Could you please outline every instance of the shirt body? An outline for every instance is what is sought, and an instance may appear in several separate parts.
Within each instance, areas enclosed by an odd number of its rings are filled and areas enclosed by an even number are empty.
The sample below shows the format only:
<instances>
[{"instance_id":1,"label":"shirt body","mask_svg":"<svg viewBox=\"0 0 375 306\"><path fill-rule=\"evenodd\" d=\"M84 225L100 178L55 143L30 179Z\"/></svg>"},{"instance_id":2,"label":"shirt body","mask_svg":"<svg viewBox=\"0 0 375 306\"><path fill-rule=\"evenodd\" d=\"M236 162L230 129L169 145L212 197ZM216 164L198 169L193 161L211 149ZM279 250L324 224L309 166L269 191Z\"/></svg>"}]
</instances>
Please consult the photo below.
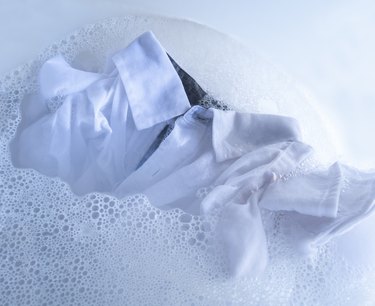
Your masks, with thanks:
<instances>
[{"instance_id":1,"label":"shirt body","mask_svg":"<svg viewBox=\"0 0 375 306\"><path fill-rule=\"evenodd\" d=\"M135 170L145 154L160 133L170 121L190 108L190 104L182 83L168 56L151 32L147 32L127 47L114 55L109 66L113 68L107 75L76 70L66 63L62 56L57 56L44 63L39 74L40 91L23 103L23 118L11 147L14 164L21 167L31 167L48 176L57 176L69 183L75 193L80 194L96 191L111 192L115 186Z\"/></svg>"}]
</instances>

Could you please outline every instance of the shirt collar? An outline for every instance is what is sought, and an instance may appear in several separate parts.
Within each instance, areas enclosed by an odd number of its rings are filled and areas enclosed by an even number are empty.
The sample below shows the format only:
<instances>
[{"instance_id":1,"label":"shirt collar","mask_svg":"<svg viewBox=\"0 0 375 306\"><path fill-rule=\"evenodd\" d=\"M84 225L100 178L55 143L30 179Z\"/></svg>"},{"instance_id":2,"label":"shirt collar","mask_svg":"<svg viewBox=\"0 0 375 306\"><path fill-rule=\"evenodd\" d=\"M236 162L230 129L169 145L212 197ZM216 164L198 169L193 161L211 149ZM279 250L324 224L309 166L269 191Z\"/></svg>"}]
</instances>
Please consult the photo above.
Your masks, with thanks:
<instances>
[{"instance_id":1,"label":"shirt collar","mask_svg":"<svg viewBox=\"0 0 375 306\"><path fill-rule=\"evenodd\" d=\"M212 125L212 144L215 156L217 162L222 162L233 158L237 158L247 153L263 146L281 142L294 141L301 141L301 134L297 120L291 117L276 115L249 113L242 113L234 111L224 111L219 109L211 108L207 109L198 105L192 107L184 116L185 120L193 124L205 126Z\"/></svg>"},{"instance_id":2,"label":"shirt collar","mask_svg":"<svg viewBox=\"0 0 375 306\"><path fill-rule=\"evenodd\" d=\"M129 46L114 54L112 59L118 71L124 86L136 127L140 130L148 128L182 114L190 108L190 104L182 83L167 54L152 32L146 32L133 41Z\"/></svg>"},{"instance_id":3,"label":"shirt collar","mask_svg":"<svg viewBox=\"0 0 375 306\"><path fill-rule=\"evenodd\" d=\"M279 142L292 141L301 141L301 135L298 123L294 118L276 115L248 113L241 113L233 111L224 111L212 109L213 114L212 131L212 140L217 162L221 162L230 159L239 157L257 148Z\"/></svg>"},{"instance_id":4,"label":"shirt collar","mask_svg":"<svg viewBox=\"0 0 375 306\"><path fill-rule=\"evenodd\" d=\"M67 63L62 55L58 54L45 62L40 69L38 76L38 80L40 88L40 94L47 99L61 95L68 95L83 90L96 81L103 77L101 74L97 73L79 70L72 67Z\"/></svg>"}]
</instances>

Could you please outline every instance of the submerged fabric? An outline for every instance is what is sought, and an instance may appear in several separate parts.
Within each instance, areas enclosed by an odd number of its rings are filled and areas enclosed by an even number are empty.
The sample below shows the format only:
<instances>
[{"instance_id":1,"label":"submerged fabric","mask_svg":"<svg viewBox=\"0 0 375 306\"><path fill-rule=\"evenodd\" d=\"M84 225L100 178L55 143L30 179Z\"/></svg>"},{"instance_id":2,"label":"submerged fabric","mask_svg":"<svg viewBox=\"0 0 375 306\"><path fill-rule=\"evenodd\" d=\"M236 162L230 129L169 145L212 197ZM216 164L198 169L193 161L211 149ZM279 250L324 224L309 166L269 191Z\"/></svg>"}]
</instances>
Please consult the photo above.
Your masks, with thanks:
<instances>
[{"instance_id":1,"label":"submerged fabric","mask_svg":"<svg viewBox=\"0 0 375 306\"><path fill-rule=\"evenodd\" d=\"M301 230L292 234L296 244L311 246L318 245L347 230L372 211L374 202L374 175L362 173L337 163L326 169L315 170L303 175L282 180L313 153L312 147L303 143L298 124L294 118L272 115L240 113L196 106L191 107L192 101L204 98L205 92L197 84L189 87L184 82L183 70L177 68L152 33L147 32L112 57L113 69L107 74L91 73L73 69L59 56L51 59L44 64L40 72L40 92L23 104L23 118L11 148L15 166L32 168L51 176L58 176L70 184L73 191L79 194L99 191L122 197L136 193L144 193L152 204L162 209L179 208L189 213L207 215L219 211L222 215L216 228L228 256L229 268L233 275L259 275L267 265L267 241L260 214L260 208L289 212ZM195 90L192 96L189 88Z\"/></svg>"}]
</instances>

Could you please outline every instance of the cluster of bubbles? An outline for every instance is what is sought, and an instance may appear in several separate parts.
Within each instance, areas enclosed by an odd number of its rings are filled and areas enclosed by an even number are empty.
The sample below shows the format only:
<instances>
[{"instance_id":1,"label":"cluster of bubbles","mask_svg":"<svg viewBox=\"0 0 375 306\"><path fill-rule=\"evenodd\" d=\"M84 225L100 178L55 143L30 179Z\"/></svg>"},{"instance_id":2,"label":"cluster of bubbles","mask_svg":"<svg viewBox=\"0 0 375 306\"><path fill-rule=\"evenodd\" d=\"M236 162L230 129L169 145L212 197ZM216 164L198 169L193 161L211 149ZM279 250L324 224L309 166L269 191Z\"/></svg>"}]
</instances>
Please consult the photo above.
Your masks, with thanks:
<instances>
[{"instance_id":1,"label":"cluster of bubbles","mask_svg":"<svg viewBox=\"0 0 375 306\"><path fill-rule=\"evenodd\" d=\"M185 22L183 27L179 22L155 17L131 16L124 18L113 18L81 29L60 42L49 47L35 60L21 67L0 80L0 306L25 305L319 305L355 305L359 301L368 302L372 292L370 274L350 267L341 259L333 243L320 248L313 257L303 258L295 253L282 229L289 219L281 212L261 211L268 239L270 263L264 275L258 278L233 279L227 274L225 257L220 244L215 235L215 216L209 219L191 215L177 209L164 211L156 208L140 193L121 200L98 192L77 197L61 179L47 177L32 169L18 169L13 166L8 146L20 121L19 107L25 95L36 92L36 74L40 66L45 60L60 52L71 62L93 72L104 64L110 46L113 50L124 45L144 30L153 29L163 37L162 33L169 33L171 37L187 29L194 34L196 25ZM241 86L236 88L234 96L258 96L259 100L270 99L269 95L261 97L261 91L253 88L248 94ZM247 102L247 108L254 110L263 108L254 102ZM219 66L216 70L230 80L237 75L225 74ZM230 106L235 108L241 102L234 97ZM199 78L205 80L204 75L191 67ZM211 92L215 92L215 79L211 84ZM96 50L87 54L82 50ZM200 190L202 196L208 191Z\"/></svg>"}]
</instances>

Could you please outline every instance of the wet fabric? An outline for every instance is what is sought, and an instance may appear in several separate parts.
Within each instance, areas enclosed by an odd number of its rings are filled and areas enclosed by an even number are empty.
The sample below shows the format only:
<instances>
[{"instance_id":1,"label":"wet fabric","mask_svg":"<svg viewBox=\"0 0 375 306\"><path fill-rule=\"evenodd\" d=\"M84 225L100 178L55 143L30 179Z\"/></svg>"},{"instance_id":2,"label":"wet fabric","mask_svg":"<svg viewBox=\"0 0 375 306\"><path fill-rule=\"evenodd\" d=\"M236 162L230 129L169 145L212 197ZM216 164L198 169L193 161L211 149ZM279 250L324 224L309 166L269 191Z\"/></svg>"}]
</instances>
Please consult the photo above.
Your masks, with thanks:
<instances>
[{"instance_id":1,"label":"wet fabric","mask_svg":"<svg viewBox=\"0 0 375 306\"><path fill-rule=\"evenodd\" d=\"M190 108L190 103L185 93L183 85L167 55L151 33L146 33L126 48L115 54L112 58L114 69L110 74L91 73L74 69L66 63L62 56L53 57L43 65L39 74L40 92L23 103L23 119L15 139L12 144L13 162L20 167L30 167L50 176L58 176L69 183L76 194L83 194L94 191L110 192L114 186L135 170L142 158L156 138L169 122Z\"/></svg>"},{"instance_id":2,"label":"wet fabric","mask_svg":"<svg viewBox=\"0 0 375 306\"><path fill-rule=\"evenodd\" d=\"M310 147L298 141L300 137L297 122L292 118L269 115L239 113L195 106L185 114L177 119L173 130L149 159L140 168L121 183L113 193L120 198L136 192L145 194L154 205L162 209L179 208L189 213L208 215L218 210L222 211L222 217L216 229L228 255L229 269L233 275L257 275L263 271L268 262L266 237L263 228L258 203L259 192L263 191L268 185L279 177L291 171L310 154Z\"/></svg>"},{"instance_id":3,"label":"wet fabric","mask_svg":"<svg viewBox=\"0 0 375 306\"><path fill-rule=\"evenodd\" d=\"M300 251L307 254L316 250L317 246L327 243L331 239L348 231L366 217L373 212L375 204L375 172L362 171L335 161L330 167L316 169L300 175L294 176L285 181L280 180L269 186L259 202L259 206L272 210L283 210L292 212L290 222L290 239L294 239Z\"/></svg>"},{"instance_id":4,"label":"wet fabric","mask_svg":"<svg viewBox=\"0 0 375 306\"><path fill-rule=\"evenodd\" d=\"M236 276L246 275L257 276L264 270L268 260L267 241L259 209L282 211L290 214L298 232L292 234L296 245L316 246L349 229L372 211L374 202L374 175L362 173L339 163L298 176L283 180L313 153L313 149L303 141L297 121L289 117L263 114L253 114L219 110L195 105L207 97L206 92L183 70L168 55L152 33L147 32L111 58L109 72L105 74L92 73L74 69L66 63L62 56L53 57L43 65L39 76L40 92L23 103L23 118L11 147L15 166L33 168L48 176L57 176L69 183L74 193L83 194L95 191L104 192L120 198L137 193L145 194L153 205L162 209L180 208L187 213L206 216L218 212L221 216L216 229L228 258L230 272Z\"/></svg>"}]
</instances>

